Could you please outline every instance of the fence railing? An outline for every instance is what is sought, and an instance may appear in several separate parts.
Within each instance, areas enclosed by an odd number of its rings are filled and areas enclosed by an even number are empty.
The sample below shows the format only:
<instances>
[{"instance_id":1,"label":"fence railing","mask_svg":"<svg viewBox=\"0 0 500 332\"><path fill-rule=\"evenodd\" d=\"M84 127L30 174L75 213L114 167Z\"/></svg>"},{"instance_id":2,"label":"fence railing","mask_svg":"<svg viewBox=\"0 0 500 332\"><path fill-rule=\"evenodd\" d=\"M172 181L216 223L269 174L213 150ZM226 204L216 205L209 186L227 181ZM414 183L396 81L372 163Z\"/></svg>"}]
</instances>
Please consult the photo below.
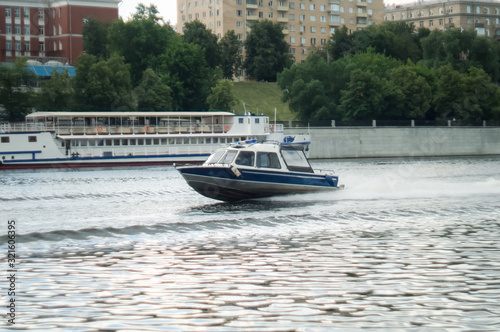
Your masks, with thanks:
<instances>
[{"instance_id":1,"label":"fence railing","mask_svg":"<svg viewBox=\"0 0 500 332\"><path fill-rule=\"evenodd\" d=\"M480 120L375 120L353 121L343 121L332 120L328 121L276 121L281 124L286 128L293 128L297 127L301 128L308 127L382 127L454 127L458 126L477 127L496 127L500 126L500 120L490 120L486 121Z\"/></svg>"}]
</instances>

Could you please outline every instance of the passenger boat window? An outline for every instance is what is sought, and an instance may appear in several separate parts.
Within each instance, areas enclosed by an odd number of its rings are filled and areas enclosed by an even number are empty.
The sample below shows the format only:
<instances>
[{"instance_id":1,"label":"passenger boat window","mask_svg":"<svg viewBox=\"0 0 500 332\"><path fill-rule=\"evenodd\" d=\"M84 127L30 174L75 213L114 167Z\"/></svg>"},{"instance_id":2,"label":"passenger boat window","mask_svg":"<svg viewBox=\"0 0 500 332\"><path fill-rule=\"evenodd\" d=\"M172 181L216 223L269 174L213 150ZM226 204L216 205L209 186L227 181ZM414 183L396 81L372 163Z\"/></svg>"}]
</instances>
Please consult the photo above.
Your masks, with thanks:
<instances>
[{"instance_id":1,"label":"passenger boat window","mask_svg":"<svg viewBox=\"0 0 500 332\"><path fill-rule=\"evenodd\" d=\"M144 145L144 139L138 139L138 145Z\"/></svg>"},{"instance_id":2,"label":"passenger boat window","mask_svg":"<svg viewBox=\"0 0 500 332\"><path fill-rule=\"evenodd\" d=\"M251 166L255 165L254 164L255 155L254 152L248 151L240 151L240 152L235 162L238 165Z\"/></svg>"},{"instance_id":3,"label":"passenger boat window","mask_svg":"<svg viewBox=\"0 0 500 332\"><path fill-rule=\"evenodd\" d=\"M94 140L89 140L89 146L95 146L96 145L96 141Z\"/></svg>"},{"instance_id":4,"label":"passenger boat window","mask_svg":"<svg viewBox=\"0 0 500 332\"><path fill-rule=\"evenodd\" d=\"M153 139L153 144L155 145L159 145L159 139Z\"/></svg>"},{"instance_id":5,"label":"passenger boat window","mask_svg":"<svg viewBox=\"0 0 500 332\"><path fill-rule=\"evenodd\" d=\"M259 124L259 118L255 118L255 123L258 124Z\"/></svg>"},{"instance_id":6,"label":"passenger boat window","mask_svg":"<svg viewBox=\"0 0 500 332\"><path fill-rule=\"evenodd\" d=\"M2 136L1 139L1 143L9 143L10 141L10 137L6 136Z\"/></svg>"},{"instance_id":7,"label":"passenger boat window","mask_svg":"<svg viewBox=\"0 0 500 332\"><path fill-rule=\"evenodd\" d=\"M89 141L85 140L81 140L80 142L80 146L85 147L87 146L87 142Z\"/></svg>"},{"instance_id":8,"label":"passenger boat window","mask_svg":"<svg viewBox=\"0 0 500 332\"><path fill-rule=\"evenodd\" d=\"M183 139L184 144L189 144L189 137L188 139L187 137Z\"/></svg>"},{"instance_id":9,"label":"passenger boat window","mask_svg":"<svg viewBox=\"0 0 500 332\"><path fill-rule=\"evenodd\" d=\"M167 139L166 138L162 138L161 140L161 144L164 145L168 144L167 143Z\"/></svg>"},{"instance_id":10,"label":"passenger boat window","mask_svg":"<svg viewBox=\"0 0 500 332\"><path fill-rule=\"evenodd\" d=\"M35 136L28 136L28 142L37 142L37 137Z\"/></svg>"},{"instance_id":11,"label":"passenger boat window","mask_svg":"<svg viewBox=\"0 0 500 332\"><path fill-rule=\"evenodd\" d=\"M182 144L182 138L176 138L176 144Z\"/></svg>"},{"instance_id":12,"label":"passenger boat window","mask_svg":"<svg viewBox=\"0 0 500 332\"><path fill-rule=\"evenodd\" d=\"M169 144L171 145L175 144L175 139L173 138L169 138Z\"/></svg>"},{"instance_id":13,"label":"passenger boat window","mask_svg":"<svg viewBox=\"0 0 500 332\"><path fill-rule=\"evenodd\" d=\"M105 141L106 145L107 146L112 146L112 140L110 139L108 139Z\"/></svg>"},{"instance_id":14,"label":"passenger boat window","mask_svg":"<svg viewBox=\"0 0 500 332\"><path fill-rule=\"evenodd\" d=\"M121 145L120 144L120 139L115 139L114 141L114 145L117 146Z\"/></svg>"},{"instance_id":15,"label":"passenger boat window","mask_svg":"<svg viewBox=\"0 0 500 332\"><path fill-rule=\"evenodd\" d=\"M122 144L123 146L127 146L128 144L128 139L122 139Z\"/></svg>"},{"instance_id":16,"label":"passenger boat window","mask_svg":"<svg viewBox=\"0 0 500 332\"><path fill-rule=\"evenodd\" d=\"M218 143L218 137L214 137L213 139L213 143Z\"/></svg>"},{"instance_id":17,"label":"passenger boat window","mask_svg":"<svg viewBox=\"0 0 500 332\"><path fill-rule=\"evenodd\" d=\"M151 145L151 139L146 139L145 141L145 145Z\"/></svg>"},{"instance_id":18,"label":"passenger boat window","mask_svg":"<svg viewBox=\"0 0 500 332\"><path fill-rule=\"evenodd\" d=\"M130 145L136 145L136 139L130 139Z\"/></svg>"},{"instance_id":19,"label":"passenger boat window","mask_svg":"<svg viewBox=\"0 0 500 332\"><path fill-rule=\"evenodd\" d=\"M104 140L99 140L98 146L103 146L104 144Z\"/></svg>"},{"instance_id":20,"label":"passenger boat window","mask_svg":"<svg viewBox=\"0 0 500 332\"><path fill-rule=\"evenodd\" d=\"M258 152L257 153L257 167L268 168L273 168L280 169L281 167L279 160L279 159L276 153Z\"/></svg>"},{"instance_id":21,"label":"passenger boat window","mask_svg":"<svg viewBox=\"0 0 500 332\"><path fill-rule=\"evenodd\" d=\"M73 147L77 146L77 141L76 140L72 140L71 142L71 146Z\"/></svg>"},{"instance_id":22,"label":"passenger boat window","mask_svg":"<svg viewBox=\"0 0 500 332\"><path fill-rule=\"evenodd\" d=\"M211 142L211 138L207 137L206 139L205 137L205 142L206 144L210 144Z\"/></svg>"},{"instance_id":23,"label":"passenger boat window","mask_svg":"<svg viewBox=\"0 0 500 332\"><path fill-rule=\"evenodd\" d=\"M229 164L233 161L235 157L238 152L239 151L233 150L229 150L224 157L220 162L220 163L225 164Z\"/></svg>"},{"instance_id":24,"label":"passenger boat window","mask_svg":"<svg viewBox=\"0 0 500 332\"><path fill-rule=\"evenodd\" d=\"M287 166L290 171L307 172L313 172L312 168L309 163L303 151L292 148L286 148L288 149L282 148L281 153Z\"/></svg>"},{"instance_id":25,"label":"passenger boat window","mask_svg":"<svg viewBox=\"0 0 500 332\"><path fill-rule=\"evenodd\" d=\"M240 124L243 124L244 122L243 123L244 119L242 118L240 118L238 119Z\"/></svg>"},{"instance_id":26,"label":"passenger boat window","mask_svg":"<svg viewBox=\"0 0 500 332\"><path fill-rule=\"evenodd\" d=\"M214 164L218 162L220 158L224 155L225 151L226 150L221 150L216 152L209 157L206 162L208 164Z\"/></svg>"}]
</instances>

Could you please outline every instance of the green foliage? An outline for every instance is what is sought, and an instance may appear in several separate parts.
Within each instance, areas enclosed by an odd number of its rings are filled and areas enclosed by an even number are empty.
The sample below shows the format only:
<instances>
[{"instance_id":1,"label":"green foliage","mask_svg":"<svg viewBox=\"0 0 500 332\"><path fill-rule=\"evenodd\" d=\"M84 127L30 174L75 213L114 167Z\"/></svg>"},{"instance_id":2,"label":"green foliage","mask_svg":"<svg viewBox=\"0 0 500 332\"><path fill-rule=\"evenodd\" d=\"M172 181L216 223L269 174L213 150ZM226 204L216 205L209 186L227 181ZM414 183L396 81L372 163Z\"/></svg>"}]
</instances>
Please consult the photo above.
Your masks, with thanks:
<instances>
[{"instance_id":1,"label":"green foliage","mask_svg":"<svg viewBox=\"0 0 500 332\"><path fill-rule=\"evenodd\" d=\"M331 39L327 45L327 49L331 60L337 60L341 58L346 55L354 53L354 45L353 34L348 34L348 30L345 25L339 29L333 34Z\"/></svg>"},{"instance_id":2,"label":"green foliage","mask_svg":"<svg viewBox=\"0 0 500 332\"><path fill-rule=\"evenodd\" d=\"M437 92L434 98L435 107L439 118L444 119L454 119L469 121L474 120L495 118L500 106L500 101L498 97L499 90L497 85L491 83L491 79L487 75L484 70L473 67L470 68L467 73L461 73L455 70L449 64L439 68L437 75Z\"/></svg>"},{"instance_id":3,"label":"green foliage","mask_svg":"<svg viewBox=\"0 0 500 332\"><path fill-rule=\"evenodd\" d=\"M84 23L82 32L83 38L83 47L84 53L94 55L101 59L106 59L108 56L106 45L108 44L107 38L107 34L109 25L103 22L90 18Z\"/></svg>"},{"instance_id":4,"label":"green foliage","mask_svg":"<svg viewBox=\"0 0 500 332\"><path fill-rule=\"evenodd\" d=\"M38 96L38 103L37 107L38 111L70 111L72 108L72 102L74 91L72 85L72 81L66 69L59 73L55 68L52 73L51 78L41 83L41 90Z\"/></svg>"},{"instance_id":5,"label":"green foliage","mask_svg":"<svg viewBox=\"0 0 500 332\"><path fill-rule=\"evenodd\" d=\"M232 92L233 83L227 79L222 79L217 82L216 86L211 89L211 94L208 96L207 101L210 111L231 111L232 107L236 104L236 100Z\"/></svg>"},{"instance_id":6,"label":"green foliage","mask_svg":"<svg viewBox=\"0 0 500 332\"><path fill-rule=\"evenodd\" d=\"M29 84L35 79L35 75L27 68L27 59L19 56L12 65L8 64L0 64L0 104L4 109L8 121L23 121L25 116L29 113L32 107L32 99L33 91Z\"/></svg>"},{"instance_id":7,"label":"green foliage","mask_svg":"<svg viewBox=\"0 0 500 332\"><path fill-rule=\"evenodd\" d=\"M288 68L292 63L289 51L289 44L285 41L281 25L267 20L257 22L252 25L251 30L244 43L246 52L243 67L246 71L248 76L259 81L267 81L272 82L276 81L277 76L284 68Z\"/></svg>"},{"instance_id":8,"label":"green foliage","mask_svg":"<svg viewBox=\"0 0 500 332\"><path fill-rule=\"evenodd\" d=\"M137 111L167 111L172 109L173 103L171 95L171 89L165 84L161 80L154 72L152 69L147 69L143 74L141 82L135 90L137 101Z\"/></svg>"},{"instance_id":9,"label":"green foliage","mask_svg":"<svg viewBox=\"0 0 500 332\"><path fill-rule=\"evenodd\" d=\"M165 50L169 48L178 36L170 26L166 25L160 25L156 16L156 12L147 13L147 14L139 12L134 16L134 19L126 22L120 19L114 22L109 29L108 34L108 48L111 53L115 53L123 57L126 63L130 65L130 72L133 84L138 84L142 76L143 71L150 67L156 71L161 65L159 58L162 56Z\"/></svg>"},{"instance_id":10,"label":"green foliage","mask_svg":"<svg viewBox=\"0 0 500 332\"><path fill-rule=\"evenodd\" d=\"M211 91L211 87L215 86L217 80L221 78L221 74L219 70L212 69L207 66L203 50L199 45L183 43L179 37L176 44L166 50L160 58L161 66L160 70L163 74L162 81L172 89L173 103L174 110L195 111L202 111L208 108L206 101Z\"/></svg>"},{"instance_id":11,"label":"green foliage","mask_svg":"<svg viewBox=\"0 0 500 332\"><path fill-rule=\"evenodd\" d=\"M224 78L231 79L238 75L239 70L242 64L242 42L238 40L234 30L229 30L219 42L221 61L221 68Z\"/></svg>"},{"instance_id":12,"label":"green foliage","mask_svg":"<svg viewBox=\"0 0 500 332\"><path fill-rule=\"evenodd\" d=\"M221 61L220 58L219 46L217 42L217 36L210 31L201 21L195 20L184 24L183 38L186 43L192 43L200 46L204 50L204 54L207 65L212 68L215 68L219 66Z\"/></svg>"},{"instance_id":13,"label":"green foliage","mask_svg":"<svg viewBox=\"0 0 500 332\"><path fill-rule=\"evenodd\" d=\"M76 76L74 81L75 97L76 104L80 111L92 111L129 110L133 109L131 94L131 83L128 65L124 63L123 58L115 55L106 61L103 60L99 61L95 56L89 55L83 55L79 57L76 67Z\"/></svg>"}]
</instances>

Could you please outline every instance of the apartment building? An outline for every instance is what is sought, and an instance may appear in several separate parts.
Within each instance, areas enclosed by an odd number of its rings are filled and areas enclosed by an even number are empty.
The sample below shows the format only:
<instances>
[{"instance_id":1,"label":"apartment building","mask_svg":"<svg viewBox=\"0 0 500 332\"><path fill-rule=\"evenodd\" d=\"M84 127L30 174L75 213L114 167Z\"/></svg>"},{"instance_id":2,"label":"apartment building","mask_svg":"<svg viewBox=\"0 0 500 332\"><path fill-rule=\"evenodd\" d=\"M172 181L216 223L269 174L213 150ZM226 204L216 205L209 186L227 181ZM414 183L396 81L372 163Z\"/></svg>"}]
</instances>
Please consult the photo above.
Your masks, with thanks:
<instances>
[{"instance_id":1,"label":"apartment building","mask_svg":"<svg viewBox=\"0 0 500 332\"><path fill-rule=\"evenodd\" d=\"M389 21L402 21L412 23L417 27L425 27L432 30L435 29L444 30L450 28L456 28L476 30L478 35L490 37L500 40L500 1L486 0L471 0L467 1L463 0L430 0L428 1L422 1L401 5L393 5L385 8L384 20Z\"/></svg>"},{"instance_id":2,"label":"apartment building","mask_svg":"<svg viewBox=\"0 0 500 332\"><path fill-rule=\"evenodd\" d=\"M345 25L350 32L365 28L371 24L377 24L383 22L384 8L383 0L177 0L177 31L182 33L184 24L197 19L202 22L220 38L229 30L234 30L239 39L244 41L255 22L266 19L282 25L284 34L287 41L291 46L290 52L294 55L295 61L304 61L312 49L319 48L326 43L335 30Z\"/></svg>"},{"instance_id":3,"label":"apartment building","mask_svg":"<svg viewBox=\"0 0 500 332\"><path fill-rule=\"evenodd\" d=\"M11 62L18 56L35 57L40 59L47 58L58 58L61 62L73 65L78 56L83 52L83 40L82 31L85 20L91 18L106 22L111 22L119 18L118 9L121 0L61 0L57 1L45 0L2 0L0 4L0 62Z\"/></svg>"}]
</instances>

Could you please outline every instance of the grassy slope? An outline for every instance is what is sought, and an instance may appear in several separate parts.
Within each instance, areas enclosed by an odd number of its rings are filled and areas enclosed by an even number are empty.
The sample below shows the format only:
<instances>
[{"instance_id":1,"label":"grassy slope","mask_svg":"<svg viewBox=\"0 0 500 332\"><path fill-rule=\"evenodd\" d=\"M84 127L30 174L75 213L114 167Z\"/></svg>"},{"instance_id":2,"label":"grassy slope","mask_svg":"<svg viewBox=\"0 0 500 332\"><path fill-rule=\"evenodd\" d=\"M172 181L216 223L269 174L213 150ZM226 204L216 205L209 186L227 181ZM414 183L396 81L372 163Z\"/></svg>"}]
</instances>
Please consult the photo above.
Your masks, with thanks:
<instances>
[{"instance_id":1,"label":"grassy slope","mask_svg":"<svg viewBox=\"0 0 500 332\"><path fill-rule=\"evenodd\" d=\"M255 82L235 82L234 85L233 92L238 101L238 102L233 108L236 114L243 114L244 110L243 105L244 102L246 110L256 114L262 114L269 116L270 120L274 121L274 109L276 108L278 121L282 121L295 120L295 115L290 110L287 103L286 104L281 101L282 92L277 85L277 83Z\"/></svg>"}]
</instances>

